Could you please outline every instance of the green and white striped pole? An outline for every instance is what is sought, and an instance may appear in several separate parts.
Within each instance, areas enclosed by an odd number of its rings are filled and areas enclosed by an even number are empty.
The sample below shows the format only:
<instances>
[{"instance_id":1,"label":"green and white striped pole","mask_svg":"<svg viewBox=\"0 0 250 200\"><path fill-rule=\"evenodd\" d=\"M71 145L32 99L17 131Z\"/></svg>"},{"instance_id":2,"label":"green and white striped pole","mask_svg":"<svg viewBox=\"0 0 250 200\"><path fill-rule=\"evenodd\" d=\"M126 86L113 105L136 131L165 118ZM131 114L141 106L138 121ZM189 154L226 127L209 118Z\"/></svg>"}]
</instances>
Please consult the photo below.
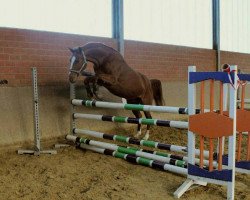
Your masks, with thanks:
<instances>
[{"instance_id":1,"label":"green and white striped pole","mask_svg":"<svg viewBox=\"0 0 250 200\"><path fill-rule=\"evenodd\" d=\"M75 142L79 147L90 150L107 155L111 155L118 158L122 158L129 161L129 162L141 164L142 165L151 167L156 169L160 169L180 174L186 175L187 173L187 169L185 168L176 166L172 164L172 165L165 162L155 160L139 156L137 156L141 154L137 154L135 150L119 147L117 147L111 144L99 142L82 138L79 138L75 136L69 135L67 135L65 139ZM157 156L152 154L150 155L154 156L159 157ZM139 153L143 153L145 152L141 152Z\"/></svg>"},{"instance_id":2,"label":"green and white striped pole","mask_svg":"<svg viewBox=\"0 0 250 200\"><path fill-rule=\"evenodd\" d=\"M154 141L146 140L140 140L135 138L118 135L108 134L100 132L88 130L80 129L74 129L73 132L75 134L82 134L93 137L98 138L111 140L125 143L130 144L134 144L136 145L150 147L164 150L187 154L187 147L169 144L162 143ZM188 160L187 156L178 156L170 154L159 152L157 153L159 154L155 153L157 155L164 154L160 156L164 156L169 157L171 158L181 160L188 162ZM210 156L208 151L204 151L204 156L206 157ZM200 155L200 150L196 148L196 155ZM208 166L208 161L204 159L204 164ZM199 163L199 159L196 159L196 163ZM214 162L214 166L217 166L216 162Z\"/></svg>"},{"instance_id":3,"label":"green and white striped pole","mask_svg":"<svg viewBox=\"0 0 250 200\"><path fill-rule=\"evenodd\" d=\"M87 100L73 99L72 101L72 105L79 106L94 107L105 108L116 109L135 110L141 111L158 112L174 113L179 114L188 114L188 109L184 107L179 107L161 106L146 105L138 104L129 104L117 103L109 102L93 101ZM197 110L198 114L200 112L198 108Z\"/></svg>"},{"instance_id":4,"label":"green and white striped pole","mask_svg":"<svg viewBox=\"0 0 250 200\"><path fill-rule=\"evenodd\" d=\"M184 129L188 129L188 122L178 121L159 120L157 119L140 118L136 118L119 116L100 115L90 114L74 113L73 116L76 119L80 119L78 118L85 119L89 119L103 121L115 122L122 123L142 124L147 125L152 125L168 127Z\"/></svg>"},{"instance_id":5,"label":"green and white striped pole","mask_svg":"<svg viewBox=\"0 0 250 200\"><path fill-rule=\"evenodd\" d=\"M122 153L135 155L137 156L146 158L158 161L165 162L171 165L174 165L180 167L187 168L187 164L185 161L181 160L173 159L168 157L164 157L159 155L157 155L150 153L141 151L135 148L131 148L127 147L119 146L115 144L113 144L102 142L97 141L84 138L82 138L70 135L68 135L67 134L66 139L72 141L76 141L80 143L88 144L94 146L111 150L117 151Z\"/></svg>"}]
</instances>

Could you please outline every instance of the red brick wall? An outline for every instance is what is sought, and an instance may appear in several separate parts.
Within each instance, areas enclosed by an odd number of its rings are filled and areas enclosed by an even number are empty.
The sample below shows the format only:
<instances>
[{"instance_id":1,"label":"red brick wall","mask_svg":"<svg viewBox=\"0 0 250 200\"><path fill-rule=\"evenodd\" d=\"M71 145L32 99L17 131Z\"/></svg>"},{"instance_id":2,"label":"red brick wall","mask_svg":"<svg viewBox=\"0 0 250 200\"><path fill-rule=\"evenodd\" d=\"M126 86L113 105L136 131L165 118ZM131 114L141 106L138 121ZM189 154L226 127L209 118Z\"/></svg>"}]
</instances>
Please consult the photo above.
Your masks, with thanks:
<instances>
[{"instance_id":1,"label":"red brick wall","mask_svg":"<svg viewBox=\"0 0 250 200\"><path fill-rule=\"evenodd\" d=\"M196 65L199 71L210 71L215 70L215 51L211 50L194 48L179 46L160 44L149 43L132 41L127 41L125 44L125 58L129 64L135 68L151 78L157 78L164 81L176 81L187 80L187 70L189 65Z\"/></svg>"},{"instance_id":2,"label":"red brick wall","mask_svg":"<svg viewBox=\"0 0 250 200\"><path fill-rule=\"evenodd\" d=\"M92 37L69 34L55 33L29 30L15 29L0 28L0 80L7 79L10 86L19 86L30 85L31 81L31 67L38 67L39 83L42 85L54 85L68 82L68 67L70 54L68 47L82 46L84 44L88 42L95 41L102 42L110 46L115 47L115 39L106 38Z\"/></svg>"},{"instance_id":3,"label":"red brick wall","mask_svg":"<svg viewBox=\"0 0 250 200\"><path fill-rule=\"evenodd\" d=\"M116 47L116 43L114 39L70 34L57 33L7 28L0 28L0 80L7 79L10 86L21 86L30 85L31 79L30 67L34 66L38 68L39 78L39 83L43 85L53 85L67 83L68 68L67 70L70 53L67 48L70 47L81 46L88 42L93 41L102 42L112 47ZM170 45L131 41L125 41L125 58L130 66L151 78L157 78L163 81L181 81L187 79L187 65L196 65L199 71L212 71L216 70L215 65L215 50L194 48ZM221 52L222 63L238 64L243 70L250 73L250 54L244 54L228 52Z\"/></svg>"},{"instance_id":4,"label":"red brick wall","mask_svg":"<svg viewBox=\"0 0 250 200\"><path fill-rule=\"evenodd\" d=\"M246 54L233 52L228 52L222 51L221 54L221 63L228 63L232 65L234 65L232 64L238 65L239 69L241 69L243 73L250 73L250 54Z\"/></svg>"}]
</instances>

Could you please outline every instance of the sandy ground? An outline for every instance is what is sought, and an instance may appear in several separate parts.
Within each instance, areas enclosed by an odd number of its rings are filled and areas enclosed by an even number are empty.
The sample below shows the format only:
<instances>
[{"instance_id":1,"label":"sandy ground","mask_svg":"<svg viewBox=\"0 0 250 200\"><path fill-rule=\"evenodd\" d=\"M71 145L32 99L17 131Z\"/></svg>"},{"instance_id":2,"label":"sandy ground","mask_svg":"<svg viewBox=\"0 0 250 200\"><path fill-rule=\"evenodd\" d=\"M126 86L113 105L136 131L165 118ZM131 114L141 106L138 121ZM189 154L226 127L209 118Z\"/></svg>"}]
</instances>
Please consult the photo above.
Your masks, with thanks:
<instances>
[{"instance_id":1,"label":"sandy ground","mask_svg":"<svg viewBox=\"0 0 250 200\"><path fill-rule=\"evenodd\" d=\"M71 147L59 149L57 155L42 155L38 156L28 155L17 155L16 149L0 150L0 200L14 199L59 200L63 199L71 200L75 199L92 200L109 200L113 199L116 200L131 199L135 200L160 199L174 199L173 192L185 181L185 177L170 173L156 170L150 168L129 163L124 160L79 149ZM186 193L181 199L202 199L206 200L219 199L226 199L226 188L221 186L211 185L209 183L208 187L198 187ZM185 131L156 127L152 127L152 135L151 139L176 144L185 145L186 141ZM243 200L250 199L250 175L237 174L235 195L236 199ZM119 128L119 133L129 135L135 129L131 127L127 129ZM46 141L46 145L42 145L49 149L55 141ZM110 132L115 134L118 130L114 129ZM65 142L62 138L58 142Z\"/></svg>"}]
</instances>

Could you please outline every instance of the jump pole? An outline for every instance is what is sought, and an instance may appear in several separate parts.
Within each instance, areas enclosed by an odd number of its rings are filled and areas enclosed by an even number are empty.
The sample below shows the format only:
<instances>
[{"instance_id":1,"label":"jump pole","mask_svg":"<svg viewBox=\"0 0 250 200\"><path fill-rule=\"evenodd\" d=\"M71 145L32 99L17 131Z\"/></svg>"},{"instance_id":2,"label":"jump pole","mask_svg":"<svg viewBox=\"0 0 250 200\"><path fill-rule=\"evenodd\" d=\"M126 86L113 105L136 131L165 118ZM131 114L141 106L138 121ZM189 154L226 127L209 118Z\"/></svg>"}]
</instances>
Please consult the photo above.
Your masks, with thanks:
<instances>
[{"instance_id":1,"label":"jump pole","mask_svg":"<svg viewBox=\"0 0 250 200\"><path fill-rule=\"evenodd\" d=\"M162 106L149 105L135 104L126 104L122 103L106 102L98 101L92 100L94 101L89 100L73 99L72 98L71 104L75 106L95 107L101 108L116 109L135 110L141 111L156 112L168 113L181 114L187 115L188 113L188 108L186 107L182 107ZM200 109L196 109L196 113L200 113ZM209 111L208 109L204 111Z\"/></svg>"},{"instance_id":2,"label":"jump pole","mask_svg":"<svg viewBox=\"0 0 250 200\"><path fill-rule=\"evenodd\" d=\"M38 94L37 77L37 70L36 68L32 68L32 77L33 95L33 115L34 133L34 149L32 150L17 150L18 154L31 154L35 155L46 154L55 154L58 152L55 150L42 150L40 142L40 133L39 114L39 98Z\"/></svg>"},{"instance_id":3,"label":"jump pole","mask_svg":"<svg viewBox=\"0 0 250 200\"><path fill-rule=\"evenodd\" d=\"M95 131L80 129L74 129L73 132L75 134L82 134L93 137L103 139L111 140L125 143L130 144L134 144L136 145L148 147L175 152L187 154L187 147L162 143L148 140L140 140L135 138L118 135L108 134ZM175 155L161 152L159 152L159 155L173 158L174 159L188 161L188 157L186 156ZM209 152L208 151L204 151L205 158L209 156ZM196 155L200 155L200 150L196 148ZM208 161L204 159L204 164L208 166ZM196 159L195 162L199 164L199 159ZM216 162L214 162L214 166L216 167L217 166Z\"/></svg>"},{"instance_id":4,"label":"jump pole","mask_svg":"<svg viewBox=\"0 0 250 200\"><path fill-rule=\"evenodd\" d=\"M141 118L137 118L118 116L100 115L90 114L74 113L73 116L73 118L77 119L81 118L82 119L89 119L103 121L115 122L122 123L142 124L148 125L152 125L168 127L184 129L187 129L188 127L188 122L180 121L173 121L163 120L153 119Z\"/></svg>"},{"instance_id":5,"label":"jump pole","mask_svg":"<svg viewBox=\"0 0 250 200\"><path fill-rule=\"evenodd\" d=\"M66 138L67 140L72 141L76 143L82 143L87 144L98 147L102 148L116 151L127 154L132 154L141 157L167 163L171 165L174 165L178 167L187 168L186 162L182 160L173 159L171 158L153 154L151 153L145 152L135 148L123 146L119 146L115 144L97 141L91 139L91 140L86 138L69 135L67 135Z\"/></svg>"},{"instance_id":6,"label":"jump pole","mask_svg":"<svg viewBox=\"0 0 250 200\"><path fill-rule=\"evenodd\" d=\"M81 148L90 150L107 155L112 155L113 157L122 158L130 162L135 163L146 166L152 167L152 168L164 170L183 175L187 175L187 170L186 168L178 167L174 165L171 165L165 162L158 161L139 156L121 152L117 151L115 146L111 145L102 145L101 142L97 142L86 140L85 139L85 143L81 143L81 142L77 144L77 137L75 136L69 135L68 134L67 139L74 142ZM96 145L95 146L91 145L91 143ZM84 142L83 139L82 142Z\"/></svg>"}]
</instances>

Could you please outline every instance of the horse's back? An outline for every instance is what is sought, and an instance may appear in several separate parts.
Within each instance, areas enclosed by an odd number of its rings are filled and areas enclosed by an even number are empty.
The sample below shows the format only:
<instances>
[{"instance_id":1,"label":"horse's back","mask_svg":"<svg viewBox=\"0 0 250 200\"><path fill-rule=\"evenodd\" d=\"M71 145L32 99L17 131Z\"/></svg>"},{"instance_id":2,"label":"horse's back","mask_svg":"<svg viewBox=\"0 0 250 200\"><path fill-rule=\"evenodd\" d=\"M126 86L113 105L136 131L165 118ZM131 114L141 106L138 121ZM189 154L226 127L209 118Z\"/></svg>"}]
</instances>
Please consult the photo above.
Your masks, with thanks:
<instances>
[{"instance_id":1,"label":"horse's back","mask_svg":"<svg viewBox=\"0 0 250 200\"><path fill-rule=\"evenodd\" d=\"M98 78L101 74L107 74L112 76L116 78L116 83L112 85L106 84L102 85L105 87L112 93L118 96L129 99L145 96L146 93L150 93L147 91L151 91L151 84L149 79L144 75L136 71L130 67L118 51L110 47L109 47L102 43L88 43L82 47L84 51L100 52L99 62L100 63L99 67L98 65L94 66L94 70ZM105 58L100 58L103 56Z\"/></svg>"}]
</instances>

